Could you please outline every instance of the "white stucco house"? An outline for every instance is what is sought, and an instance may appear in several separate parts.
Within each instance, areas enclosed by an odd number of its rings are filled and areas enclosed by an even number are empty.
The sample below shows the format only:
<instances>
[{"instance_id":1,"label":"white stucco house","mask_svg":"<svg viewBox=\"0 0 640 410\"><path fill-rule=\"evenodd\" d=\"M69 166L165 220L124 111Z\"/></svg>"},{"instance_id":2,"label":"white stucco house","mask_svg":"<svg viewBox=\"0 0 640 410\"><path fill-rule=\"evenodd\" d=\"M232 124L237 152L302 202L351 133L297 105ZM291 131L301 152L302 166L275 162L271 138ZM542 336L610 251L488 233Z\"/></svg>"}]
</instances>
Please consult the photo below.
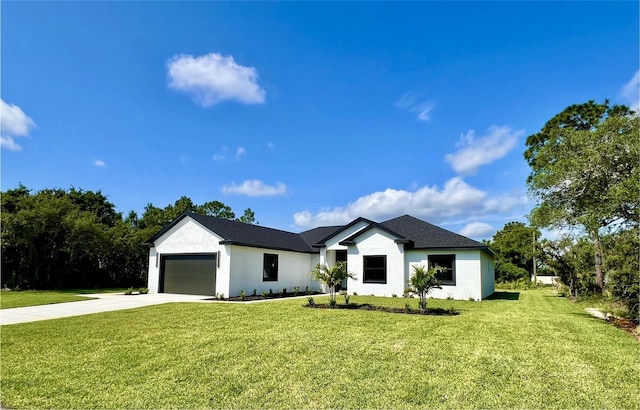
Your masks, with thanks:
<instances>
[{"instance_id":1,"label":"white stucco house","mask_svg":"<svg viewBox=\"0 0 640 410\"><path fill-rule=\"evenodd\" d=\"M437 264L447 269L439 277L443 288L431 292L430 297L481 300L494 293L494 254L486 245L408 215L378 223L364 218L358 218L346 225L321 227L299 233L295 233L192 213L184 213L151 238L146 244L149 248L148 288L151 293L186 293L191 294L237 296L243 290L248 294L265 291L310 287L314 290L322 290L321 286L307 275L319 263L332 265L339 261L346 261L348 270L355 275L355 279L348 279L341 287L351 294L390 296L402 296L415 265L433 266Z\"/></svg>"}]
</instances>

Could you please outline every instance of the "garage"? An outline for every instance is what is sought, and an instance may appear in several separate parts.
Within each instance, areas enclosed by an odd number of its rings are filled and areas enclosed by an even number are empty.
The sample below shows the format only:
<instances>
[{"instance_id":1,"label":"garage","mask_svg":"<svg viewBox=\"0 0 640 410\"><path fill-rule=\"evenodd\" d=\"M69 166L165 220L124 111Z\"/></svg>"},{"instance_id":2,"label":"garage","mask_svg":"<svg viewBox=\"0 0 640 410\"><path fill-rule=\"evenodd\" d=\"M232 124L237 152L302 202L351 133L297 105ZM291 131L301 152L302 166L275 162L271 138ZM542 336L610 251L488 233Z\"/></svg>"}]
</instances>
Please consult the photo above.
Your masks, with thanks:
<instances>
[{"instance_id":1,"label":"garage","mask_svg":"<svg viewBox=\"0 0 640 410\"><path fill-rule=\"evenodd\" d=\"M216 293L216 254L181 254L179 255L163 255L161 259L161 267L159 289L160 292L181 294L208 295L214 296Z\"/></svg>"}]
</instances>

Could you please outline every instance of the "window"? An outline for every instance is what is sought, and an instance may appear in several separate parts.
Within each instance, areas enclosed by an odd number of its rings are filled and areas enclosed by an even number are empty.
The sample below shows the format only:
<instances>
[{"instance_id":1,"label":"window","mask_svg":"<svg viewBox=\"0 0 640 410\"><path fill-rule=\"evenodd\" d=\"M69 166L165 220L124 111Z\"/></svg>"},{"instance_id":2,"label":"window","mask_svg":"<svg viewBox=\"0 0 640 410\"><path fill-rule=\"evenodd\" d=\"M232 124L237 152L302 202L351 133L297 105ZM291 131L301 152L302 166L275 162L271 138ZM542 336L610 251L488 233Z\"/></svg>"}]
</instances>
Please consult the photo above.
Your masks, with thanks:
<instances>
[{"instance_id":1,"label":"window","mask_svg":"<svg viewBox=\"0 0 640 410\"><path fill-rule=\"evenodd\" d=\"M373 283L386 284L386 256L363 256L363 264L364 268L363 273L363 283Z\"/></svg>"},{"instance_id":2,"label":"window","mask_svg":"<svg viewBox=\"0 0 640 410\"><path fill-rule=\"evenodd\" d=\"M428 257L429 263L429 268L434 268L432 267L438 266L444 269L443 271L436 274L436 278L444 285L456 285L455 266L455 255L431 255Z\"/></svg>"},{"instance_id":3,"label":"window","mask_svg":"<svg viewBox=\"0 0 640 410\"><path fill-rule=\"evenodd\" d=\"M266 254L265 252L263 262L263 281L278 281L278 254Z\"/></svg>"}]
</instances>

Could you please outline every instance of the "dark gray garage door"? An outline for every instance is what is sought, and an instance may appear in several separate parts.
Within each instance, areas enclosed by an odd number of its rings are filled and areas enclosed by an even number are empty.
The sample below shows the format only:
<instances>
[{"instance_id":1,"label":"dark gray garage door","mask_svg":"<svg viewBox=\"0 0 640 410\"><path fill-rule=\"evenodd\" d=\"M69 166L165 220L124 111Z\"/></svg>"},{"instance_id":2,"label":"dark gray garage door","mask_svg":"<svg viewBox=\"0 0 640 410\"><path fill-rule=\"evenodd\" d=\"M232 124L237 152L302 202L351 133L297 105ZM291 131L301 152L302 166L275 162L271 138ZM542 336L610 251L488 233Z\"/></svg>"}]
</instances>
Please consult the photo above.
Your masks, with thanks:
<instances>
[{"instance_id":1,"label":"dark gray garage door","mask_svg":"<svg viewBox=\"0 0 640 410\"><path fill-rule=\"evenodd\" d=\"M162 257L161 276L160 291L166 293L188 294L201 295L215 295L216 269L216 255L166 255Z\"/></svg>"}]
</instances>

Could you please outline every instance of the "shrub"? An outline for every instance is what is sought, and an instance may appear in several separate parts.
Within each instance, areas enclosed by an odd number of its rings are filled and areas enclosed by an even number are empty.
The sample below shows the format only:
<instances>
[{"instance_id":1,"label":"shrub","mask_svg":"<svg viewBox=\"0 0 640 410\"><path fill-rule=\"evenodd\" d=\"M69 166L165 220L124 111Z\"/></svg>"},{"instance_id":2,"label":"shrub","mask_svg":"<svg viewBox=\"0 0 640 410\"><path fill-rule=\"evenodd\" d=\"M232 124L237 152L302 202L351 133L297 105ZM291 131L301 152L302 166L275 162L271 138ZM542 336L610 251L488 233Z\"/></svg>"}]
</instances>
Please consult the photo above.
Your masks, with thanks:
<instances>
[{"instance_id":1,"label":"shrub","mask_svg":"<svg viewBox=\"0 0 640 410\"><path fill-rule=\"evenodd\" d=\"M279 297L283 297L284 295L283 291L281 291L283 290L279 291L278 295Z\"/></svg>"},{"instance_id":2,"label":"shrub","mask_svg":"<svg viewBox=\"0 0 640 410\"><path fill-rule=\"evenodd\" d=\"M270 287L269 292L269 296L273 296L273 291Z\"/></svg>"},{"instance_id":3,"label":"shrub","mask_svg":"<svg viewBox=\"0 0 640 410\"><path fill-rule=\"evenodd\" d=\"M315 304L314 298L312 297L308 297L307 300L309 306L314 306Z\"/></svg>"},{"instance_id":4,"label":"shrub","mask_svg":"<svg viewBox=\"0 0 640 410\"><path fill-rule=\"evenodd\" d=\"M404 312L408 314L409 313L411 312L411 308L409 303L405 303L404 310Z\"/></svg>"},{"instance_id":5,"label":"shrub","mask_svg":"<svg viewBox=\"0 0 640 410\"><path fill-rule=\"evenodd\" d=\"M306 286L305 291L306 294L309 295L312 293L310 287L308 286Z\"/></svg>"},{"instance_id":6,"label":"shrub","mask_svg":"<svg viewBox=\"0 0 640 410\"><path fill-rule=\"evenodd\" d=\"M353 296L358 296L358 293L357 292L353 292Z\"/></svg>"},{"instance_id":7,"label":"shrub","mask_svg":"<svg viewBox=\"0 0 640 410\"><path fill-rule=\"evenodd\" d=\"M133 293L133 289L131 286L130 288L124 291L124 295L132 295Z\"/></svg>"},{"instance_id":8,"label":"shrub","mask_svg":"<svg viewBox=\"0 0 640 410\"><path fill-rule=\"evenodd\" d=\"M300 288L296 286L296 287L293 288L293 295L296 296L298 295Z\"/></svg>"},{"instance_id":9,"label":"shrub","mask_svg":"<svg viewBox=\"0 0 640 410\"><path fill-rule=\"evenodd\" d=\"M498 288L512 290L525 290L534 289L545 286L540 282L533 282L527 277L513 281L508 281L496 282L495 287Z\"/></svg>"},{"instance_id":10,"label":"shrub","mask_svg":"<svg viewBox=\"0 0 640 410\"><path fill-rule=\"evenodd\" d=\"M240 297L241 301L245 301L246 297L246 292L243 290L241 290L240 293Z\"/></svg>"},{"instance_id":11,"label":"shrub","mask_svg":"<svg viewBox=\"0 0 640 410\"><path fill-rule=\"evenodd\" d=\"M257 290L255 289L253 289L252 297L253 295L255 297L257 294Z\"/></svg>"},{"instance_id":12,"label":"shrub","mask_svg":"<svg viewBox=\"0 0 640 410\"><path fill-rule=\"evenodd\" d=\"M287 294L287 289L285 288L282 289L282 294L286 294L285 295Z\"/></svg>"},{"instance_id":13,"label":"shrub","mask_svg":"<svg viewBox=\"0 0 640 410\"><path fill-rule=\"evenodd\" d=\"M325 289L329 291L329 296L331 301L336 301L336 287L341 283L348 278L355 279L355 277L353 273L348 272L346 262L338 262L333 266L329 266L322 264L317 264L309 273L310 277L324 285Z\"/></svg>"},{"instance_id":14,"label":"shrub","mask_svg":"<svg viewBox=\"0 0 640 410\"><path fill-rule=\"evenodd\" d=\"M138 292L140 293L138 294L148 294L149 292L148 288L144 287L140 288L139 288Z\"/></svg>"},{"instance_id":15,"label":"shrub","mask_svg":"<svg viewBox=\"0 0 640 410\"><path fill-rule=\"evenodd\" d=\"M330 299L329 303L329 307L332 309L336 307L337 301L334 299Z\"/></svg>"},{"instance_id":16,"label":"shrub","mask_svg":"<svg viewBox=\"0 0 640 410\"><path fill-rule=\"evenodd\" d=\"M427 295L434 289L442 289L440 283L436 277L437 273L442 271L442 267L436 266L428 269L423 266L413 266L414 273L409 279L409 286L407 290L409 293L417 295L419 298L419 309L422 314L426 311L427 303Z\"/></svg>"},{"instance_id":17,"label":"shrub","mask_svg":"<svg viewBox=\"0 0 640 410\"><path fill-rule=\"evenodd\" d=\"M268 293L266 292L268 291L262 291L262 297L265 297L266 298Z\"/></svg>"},{"instance_id":18,"label":"shrub","mask_svg":"<svg viewBox=\"0 0 640 410\"><path fill-rule=\"evenodd\" d=\"M345 305L349 305L350 303L350 297L346 292L344 295L345 303Z\"/></svg>"},{"instance_id":19,"label":"shrub","mask_svg":"<svg viewBox=\"0 0 640 410\"><path fill-rule=\"evenodd\" d=\"M393 293L395 294L392 294L392 298L397 298L397 294Z\"/></svg>"}]
</instances>

